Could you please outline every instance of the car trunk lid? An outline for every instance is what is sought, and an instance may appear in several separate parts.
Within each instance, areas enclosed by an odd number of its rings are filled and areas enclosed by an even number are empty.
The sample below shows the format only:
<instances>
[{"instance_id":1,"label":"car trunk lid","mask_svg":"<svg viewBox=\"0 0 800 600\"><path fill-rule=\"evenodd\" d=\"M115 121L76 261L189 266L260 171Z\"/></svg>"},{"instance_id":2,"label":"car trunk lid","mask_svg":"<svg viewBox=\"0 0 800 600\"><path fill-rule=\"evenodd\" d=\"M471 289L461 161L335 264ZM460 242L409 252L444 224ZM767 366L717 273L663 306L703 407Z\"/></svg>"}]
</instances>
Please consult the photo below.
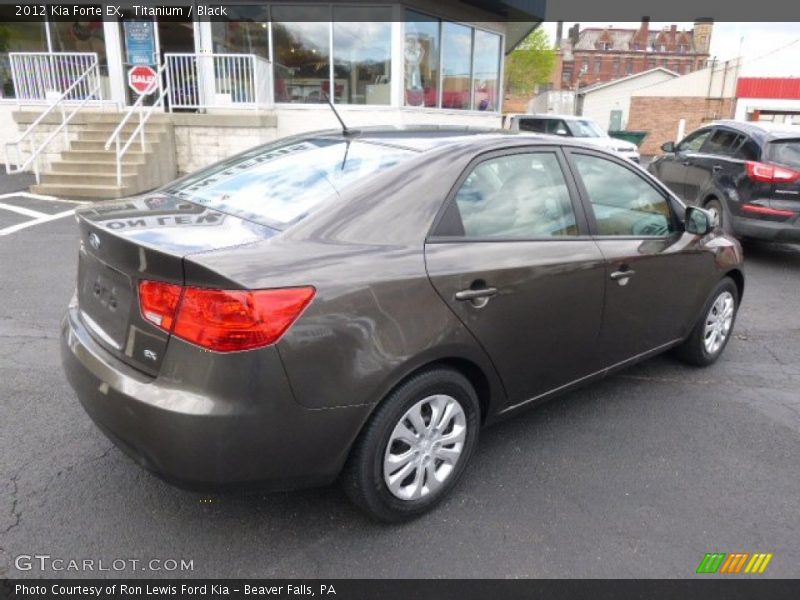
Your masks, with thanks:
<instances>
[{"instance_id":1,"label":"car trunk lid","mask_svg":"<svg viewBox=\"0 0 800 600\"><path fill-rule=\"evenodd\" d=\"M252 242L271 237L277 230L186 201L162 194L153 194L145 197L86 208L77 212L81 239L79 258L77 293L80 317L95 339L110 352L129 365L151 375L156 375L160 368L170 335L142 317L139 306L138 287L140 281L153 280L185 285L184 258L193 254ZM208 280L208 286L220 285L220 280Z\"/></svg>"}]
</instances>

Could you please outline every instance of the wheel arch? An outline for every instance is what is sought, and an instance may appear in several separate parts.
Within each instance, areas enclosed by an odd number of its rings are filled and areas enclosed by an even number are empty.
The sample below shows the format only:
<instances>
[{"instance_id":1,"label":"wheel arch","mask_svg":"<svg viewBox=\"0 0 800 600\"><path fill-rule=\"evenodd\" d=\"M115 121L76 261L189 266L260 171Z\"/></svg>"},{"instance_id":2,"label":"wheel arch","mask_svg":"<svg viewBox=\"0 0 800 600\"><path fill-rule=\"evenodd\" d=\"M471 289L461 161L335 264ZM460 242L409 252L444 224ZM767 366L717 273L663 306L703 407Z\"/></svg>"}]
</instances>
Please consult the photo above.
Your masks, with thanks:
<instances>
[{"instance_id":1,"label":"wheel arch","mask_svg":"<svg viewBox=\"0 0 800 600\"><path fill-rule=\"evenodd\" d=\"M726 272L725 276L733 280L736 285L738 294L738 299L740 304L742 299L745 285L744 276L743 272L737 268L733 268Z\"/></svg>"}]
</instances>

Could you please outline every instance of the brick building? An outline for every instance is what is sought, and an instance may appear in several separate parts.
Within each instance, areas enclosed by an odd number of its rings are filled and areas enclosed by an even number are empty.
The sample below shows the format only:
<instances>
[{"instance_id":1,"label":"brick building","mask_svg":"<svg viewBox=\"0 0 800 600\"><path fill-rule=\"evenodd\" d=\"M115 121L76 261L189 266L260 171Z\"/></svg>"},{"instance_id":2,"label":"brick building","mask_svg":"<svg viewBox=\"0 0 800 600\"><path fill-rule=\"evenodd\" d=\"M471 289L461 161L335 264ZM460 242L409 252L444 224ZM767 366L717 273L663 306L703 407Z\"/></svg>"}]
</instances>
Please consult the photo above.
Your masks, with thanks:
<instances>
[{"instance_id":1,"label":"brick building","mask_svg":"<svg viewBox=\"0 0 800 600\"><path fill-rule=\"evenodd\" d=\"M627 126L629 130L647 131L648 135L640 147L641 154L658 154L662 143L669 141L676 141L693 130L715 120L733 118L736 101L736 83L740 66L735 59L722 63L712 63L709 67L635 91L630 100L630 110Z\"/></svg>"},{"instance_id":2,"label":"brick building","mask_svg":"<svg viewBox=\"0 0 800 600\"><path fill-rule=\"evenodd\" d=\"M676 25L659 30L650 30L649 18L643 18L638 29L604 28L580 28L580 24L576 24L568 30L566 37L562 37L562 24L558 24L556 44L558 54L551 82L552 89L574 89L609 81L661 67L682 75L704 68L709 57L709 49L713 25L712 21L697 21L691 30L678 30Z\"/></svg>"}]
</instances>

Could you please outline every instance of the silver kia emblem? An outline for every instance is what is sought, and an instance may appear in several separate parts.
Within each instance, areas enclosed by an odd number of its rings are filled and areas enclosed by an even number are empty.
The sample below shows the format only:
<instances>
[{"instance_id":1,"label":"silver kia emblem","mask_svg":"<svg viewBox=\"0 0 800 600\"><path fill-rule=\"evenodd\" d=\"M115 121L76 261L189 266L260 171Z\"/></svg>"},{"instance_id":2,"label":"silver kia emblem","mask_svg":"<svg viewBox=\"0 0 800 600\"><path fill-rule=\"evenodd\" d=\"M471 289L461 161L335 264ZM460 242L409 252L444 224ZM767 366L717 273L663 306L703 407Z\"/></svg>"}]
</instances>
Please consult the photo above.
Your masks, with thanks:
<instances>
[{"instance_id":1,"label":"silver kia emblem","mask_svg":"<svg viewBox=\"0 0 800 600\"><path fill-rule=\"evenodd\" d=\"M101 244L99 236L98 236L94 233L90 233L88 240L89 240L89 243L93 249L98 250L99 250L100 244Z\"/></svg>"}]
</instances>

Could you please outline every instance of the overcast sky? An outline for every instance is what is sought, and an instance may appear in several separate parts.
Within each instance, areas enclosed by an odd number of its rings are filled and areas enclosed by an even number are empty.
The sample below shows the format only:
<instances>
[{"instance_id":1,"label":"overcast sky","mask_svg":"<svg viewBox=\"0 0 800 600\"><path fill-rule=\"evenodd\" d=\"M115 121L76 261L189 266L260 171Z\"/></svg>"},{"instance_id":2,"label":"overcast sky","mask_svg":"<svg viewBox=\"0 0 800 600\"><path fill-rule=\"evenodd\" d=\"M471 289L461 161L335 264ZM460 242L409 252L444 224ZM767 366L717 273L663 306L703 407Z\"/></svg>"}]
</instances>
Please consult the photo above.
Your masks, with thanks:
<instances>
[{"instance_id":1,"label":"overcast sky","mask_svg":"<svg viewBox=\"0 0 800 600\"><path fill-rule=\"evenodd\" d=\"M739 55L741 46L742 65L741 76L755 76L800 77L800 23L781 23L761 22L749 23L722 22L714 24L710 54L721 60L732 59ZM639 28L640 22L590 23L581 23L581 28L610 26L624 28ZM547 22L542 25L552 40L555 40L556 22ZM659 29L672 24L666 22L651 22L650 29ZM689 29L693 27L693 22L677 22L678 29ZM564 35L574 23L564 22Z\"/></svg>"}]
</instances>

